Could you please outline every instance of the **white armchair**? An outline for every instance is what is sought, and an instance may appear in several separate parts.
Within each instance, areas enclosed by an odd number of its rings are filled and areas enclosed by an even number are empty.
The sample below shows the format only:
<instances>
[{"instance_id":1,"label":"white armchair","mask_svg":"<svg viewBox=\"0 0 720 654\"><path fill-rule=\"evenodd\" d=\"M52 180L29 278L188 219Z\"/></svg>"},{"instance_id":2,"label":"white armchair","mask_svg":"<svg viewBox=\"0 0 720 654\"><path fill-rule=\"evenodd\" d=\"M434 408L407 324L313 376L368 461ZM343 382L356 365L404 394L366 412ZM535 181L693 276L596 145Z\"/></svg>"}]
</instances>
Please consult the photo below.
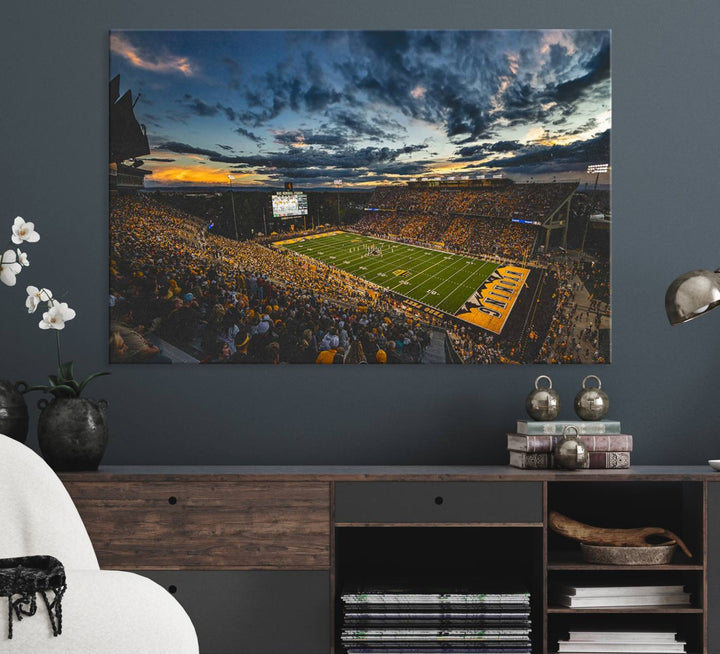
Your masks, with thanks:
<instances>
[{"instance_id":1,"label":"white armchair","mask_svg":"<svg viewBox=\"0 0 720 654\"><path fill-rule=\"evenodd\" d=\"M67 580L67 590L62 601L63 627L61 636L53 637L50 621L41 601L36 615L13 623L13 638L8 640L8 611L6 598L0 598L0 654L199 654L198 641L193 625L184 610L165 589L144 577L126 572L100 570L93 547L80 517L69 495L56 475L39 456L22 444L0 434L0 559L32 555L52 555L64 564Z\"/></svg>"}]
</instances>

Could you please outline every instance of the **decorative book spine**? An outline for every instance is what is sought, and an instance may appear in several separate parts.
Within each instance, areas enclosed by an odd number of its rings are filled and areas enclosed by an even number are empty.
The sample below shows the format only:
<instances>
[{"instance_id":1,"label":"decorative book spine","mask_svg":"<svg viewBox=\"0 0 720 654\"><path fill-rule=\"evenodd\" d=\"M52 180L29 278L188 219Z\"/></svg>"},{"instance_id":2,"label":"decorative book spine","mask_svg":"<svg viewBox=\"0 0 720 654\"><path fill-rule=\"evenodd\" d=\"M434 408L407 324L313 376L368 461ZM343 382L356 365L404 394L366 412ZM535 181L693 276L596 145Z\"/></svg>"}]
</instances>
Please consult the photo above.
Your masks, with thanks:
<instances>
[{"instance_id":1,"label":"decorative book spine","mask_svg":"<svg viewBox=\"0 0 720 654\"><path fill-rule=\"evenodd\" d=\"M572 426L576 428L579 434L621 434L621 428L620 422L607 420L599 421L541 421L519 420L517 423L517 431L519 434L540 435L562 435L564 428L568 426Z\"/></svg>"},{"instance_id":2,"label":"decorative book spine","mask_svg":"<svg viewBox=\"0 0 720 654\"><path fill-rule=\"evenodd\" d=\"M588 462L580 468L589 469L626 469L630 467L630 452L588 452ZM525 469L546 469L554 467L554 455L547 452L535 453L510 451L510 465L514 467Z\"/></svg>"},{"instance_id":3,"label":"decorative book spine","mask_svg":"<svg viewBox=\"0 0 720 654\"><path fill-rule=\"evenodd\" d=\"M590 452L631 452L633 448L633 440L630 434L618 434L590 435L586 434L579 437ZM562 436L544 435L530 435L507 433L508 449L513 451L533 453L553 451L555 445L561 440Z\"/></svg>"},{"instance_id":4,"label":"decorative book spine","mask_svg":"<svg viewBox=\"0 0 720 654\"><path fill-rule=\"evenodd\" d=\"M584 467L591 469L626 469L630 467L630 452L591 452L588 453L588 464Z\"/></svg>"},{"instance_id":5,"label":"decorative book spine","mask_svg":"<svg viewBox=\"0 0 720 654\"><path fill-rule=\"evenodd\" d=\"M533 453L510 451L510 464L511 466L523 469L546 469L550 468L551 456L549 453Z\"/></svg>"}]
</instances>

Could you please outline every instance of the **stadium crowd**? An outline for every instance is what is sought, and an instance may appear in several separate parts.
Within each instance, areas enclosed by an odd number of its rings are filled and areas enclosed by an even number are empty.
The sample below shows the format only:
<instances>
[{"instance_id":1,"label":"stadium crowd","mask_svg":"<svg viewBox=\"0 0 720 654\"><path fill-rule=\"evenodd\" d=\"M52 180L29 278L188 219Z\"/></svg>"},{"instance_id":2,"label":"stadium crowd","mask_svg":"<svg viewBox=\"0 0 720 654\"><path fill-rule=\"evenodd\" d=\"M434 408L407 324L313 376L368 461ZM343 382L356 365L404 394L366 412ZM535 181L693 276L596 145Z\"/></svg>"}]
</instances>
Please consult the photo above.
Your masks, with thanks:
<instances>
[{"instance_id":1,"label":"stadium crowd","mask_svg":"<svg viewBox=\"0 0 720 654\"><path fill-rule=\"evenodd\" d=\"M170 362L173 355L167 343L205 363L271 363L376 364L421 362L431 339L430 324L445 332L457 356L466 363L499 363L523 359L525 348L447 317L426 315L423 308L411 312L402 300L359 278L296 253L273 247L273 237L238 242L212 233L207 222L149 195L119 195L111 200L111 324L109 345L113 362ZM536 184L473 191L379 187L370 202L380 210L369 212L351 228L361 233L438 246L452 251L521 260L533 253L538 227L509 221L514 216L545 218L575 187L569 184ZM590 315L593 308L576 306L577 283L586 286L595 305L609 300L609 269L602 259L593 263L548 262L549 283L534 315L534 323L546 329L531 331L537 361L564 363L604 360L598 349L599 318ZM571 327L582 317L588 326L579 334Z\"/></svg>"},{"instance_id":2,"label":"stadium crowd","mask_svg":"<svg viewBox=\"0 0 720 654\"><path fill-rule=\"evenodd\" d=\"M367 205L380 210L444 214L461 214L504 219L519 218L532 221L541 221L577 188L577 183L538 183L536 184L506 184L501 186L466 189L431 188L418 189L401 186L378 187Z\"/></svg>"},{"instance_id":3,"label":"stadium crowd","mask_svg":"<svg viewBox=\"0 0 720 654\"><path fill-rule=\"evenodd\" d=\"M404 242L426 244L442 244L443 248L449 251L474 255L493 255L509 259L520 260L530 255L534 249L538 228L535 226L476 216L454 215L438 215L395 212L381 212L365 217L353 227L362 234L393 238Z\"/></svg>"},{"instance_id":4,"label":"stadium crowd","mask_svg":"<svg viewBox=\"0 0 720 654\"><path fill-rule=\"evenodd\" d=\"M586 363L590 362L605 363L605 357L599 347L599 331L602 318L601 314L590 307L580 307L575 297L584 285L586 289L588 285L586 268L583 263L557 262L549 272L557 282L557 289L553 296L554 304L544 306L555 306L548 333L539 352L538 361L553 363ZM579 332L574 327L582 322L589 325Z\"/></svg>"},{"instance_id":5,"label":"stadium crowd","mask_svg":"<svg viewBox=\"0 0 720 654\"><path fill-rule=\"evenodd\" d=\"M388 304L379 293L346 274L249 241L238 242L210 234L201 223L179 209L167 207L147 197L114 197L111 208L111 320L110 349L113 362L166 362L170 360L155 343L165 341L205 362L222 363L419 363L430 340L429 332L419 323L408 318Z\"/></svg>"}]
</instances>

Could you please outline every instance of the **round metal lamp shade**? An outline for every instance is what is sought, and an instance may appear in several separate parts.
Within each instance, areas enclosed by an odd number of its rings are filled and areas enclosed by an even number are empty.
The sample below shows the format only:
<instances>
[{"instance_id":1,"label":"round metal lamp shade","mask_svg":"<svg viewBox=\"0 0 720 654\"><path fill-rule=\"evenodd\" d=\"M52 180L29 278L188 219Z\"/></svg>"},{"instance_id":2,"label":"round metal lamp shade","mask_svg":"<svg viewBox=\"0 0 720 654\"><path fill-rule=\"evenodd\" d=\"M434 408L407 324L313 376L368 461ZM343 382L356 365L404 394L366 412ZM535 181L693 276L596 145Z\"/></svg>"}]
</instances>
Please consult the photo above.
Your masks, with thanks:
<instances>
[{"instance_id":1,"label":"round metal lamp shade","mask_svg":"<svg viewBox=\"0 0 720 654\"><path fill-rule=\"evenodd\" d=\"M706 313L720 304L720 271L696 270L684 274L673 281L666 292L665 303L666 312L671 325L681 324Z\"/></svg>"}]
</instances>

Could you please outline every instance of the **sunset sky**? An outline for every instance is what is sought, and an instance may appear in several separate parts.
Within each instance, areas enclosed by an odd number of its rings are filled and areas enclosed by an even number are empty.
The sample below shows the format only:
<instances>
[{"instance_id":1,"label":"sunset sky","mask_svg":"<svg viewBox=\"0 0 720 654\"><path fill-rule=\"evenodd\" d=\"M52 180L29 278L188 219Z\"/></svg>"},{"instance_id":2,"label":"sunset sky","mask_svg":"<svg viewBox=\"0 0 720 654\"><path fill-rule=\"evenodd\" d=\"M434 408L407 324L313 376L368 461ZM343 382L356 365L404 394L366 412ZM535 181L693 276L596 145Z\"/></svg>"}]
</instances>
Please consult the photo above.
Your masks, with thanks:
<instances>
[{"instance_id":1,"label":"sunset sky","mask_svg":"<svg viewBox=\"0 0 720 654\"><path fill-rule=\"evenodd\" d=\"M134 110L139 121L146 125L152 152L143 160L152 173L145 186L204 184L228 185L228 175L233 175L235 186L279 186L290 180L298 187L332 187L334 180L343 180L343 187L367 187L433 176L471 176L503 173L517 181L563 179L595 180L584 172L589 163L608 163L611 120L610 81L610 33L606 31L531 31L327 32L315 31L113 31L110 35L110 76L120 75L120 89L141 96ZM608 184L608 173L599 182Z\"/></svg>"}]
</instances>

